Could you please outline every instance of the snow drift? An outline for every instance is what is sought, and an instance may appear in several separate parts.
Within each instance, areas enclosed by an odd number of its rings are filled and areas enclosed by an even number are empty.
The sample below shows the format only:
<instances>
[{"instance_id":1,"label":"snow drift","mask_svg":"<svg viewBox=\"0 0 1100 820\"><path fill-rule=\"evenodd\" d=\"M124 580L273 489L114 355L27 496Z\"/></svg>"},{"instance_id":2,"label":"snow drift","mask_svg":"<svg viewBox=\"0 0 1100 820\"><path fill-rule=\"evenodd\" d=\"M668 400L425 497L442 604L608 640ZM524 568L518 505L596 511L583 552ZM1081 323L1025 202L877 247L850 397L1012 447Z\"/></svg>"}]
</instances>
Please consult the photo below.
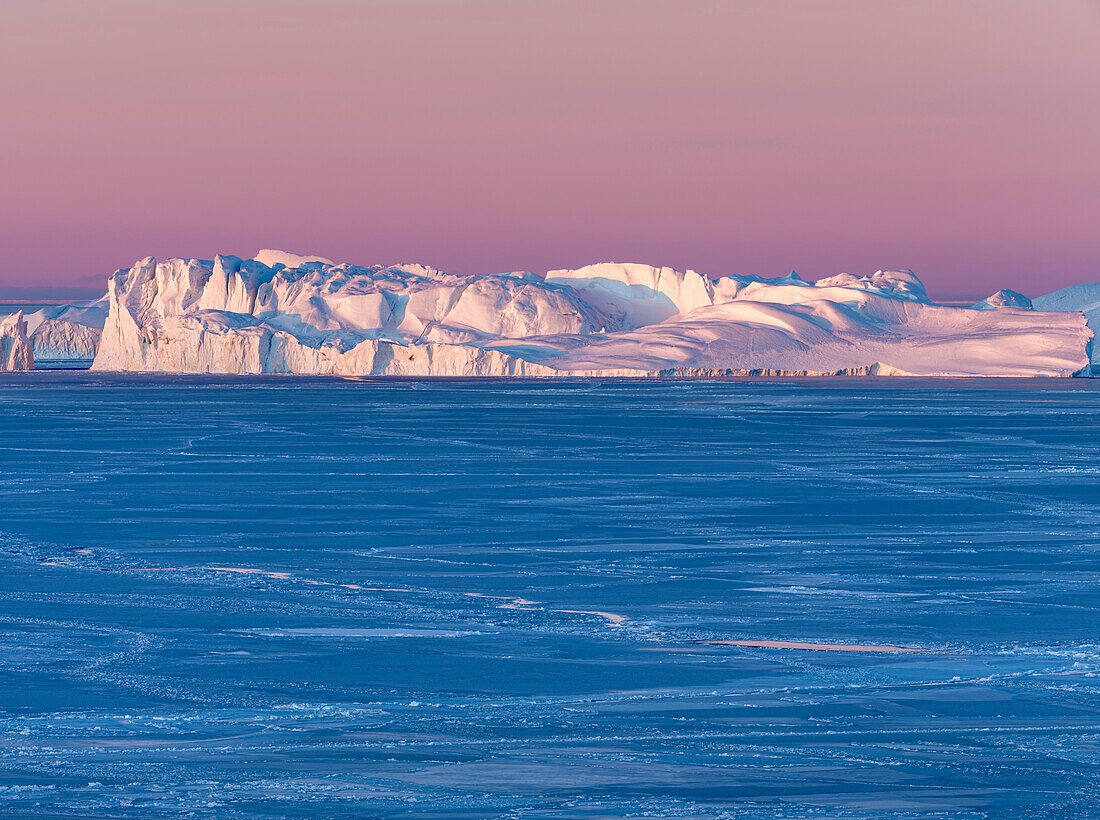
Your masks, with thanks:
<instances>
[{"instance_id":1,"label":"snow drift","mask_svg":"<svg viewBox=\"0 0 1100 820\"><path fill-rule=\"evenodd\" d=\"M362 267L269 250L249 259L221 255L212 261L146 258L110 277L107 315L93 369L245 374L260 373L438 376L829 374L1068 376L1088 370L1091 335L1081 314L1006 307L982 310L934 305L911 271L880 271L866 278L844 274L810 284L793 275L769 280L751 276L707 277L694 272L632 264L598 264L575 270L456 277L423 265Z\"/></svg>"}]
</instances>

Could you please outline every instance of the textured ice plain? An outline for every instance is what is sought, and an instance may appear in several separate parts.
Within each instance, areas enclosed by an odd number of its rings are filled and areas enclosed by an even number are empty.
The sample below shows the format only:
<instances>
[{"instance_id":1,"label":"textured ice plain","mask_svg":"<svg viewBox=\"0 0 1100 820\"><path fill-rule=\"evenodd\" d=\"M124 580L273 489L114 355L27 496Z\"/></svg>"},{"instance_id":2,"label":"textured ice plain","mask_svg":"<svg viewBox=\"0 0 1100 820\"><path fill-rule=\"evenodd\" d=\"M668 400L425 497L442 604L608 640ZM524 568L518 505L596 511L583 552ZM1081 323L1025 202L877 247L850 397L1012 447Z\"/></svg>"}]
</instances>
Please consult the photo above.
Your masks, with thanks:
<instances>
[{"instance_id":1,"label":"textured ice plain","mask_svg":"<svg viewBox=\"0 0 1100 820\"><path fill-rule=\"evenodd\" d=\"M32 345L28 335L28 324L21 310L13 314L0 319L0 371L25 371L34 369L34 359Z\"/></svg>"},{"instance_id":2,"label":"textured ice plain","mask_svg":"<svg viewBox=\"0 0 1100 820\"><path fill-rule=\"evenodd\" d=\"M0 816L20 817L342 817L469 818L960 819L1093 817L1100 797L1100 383L1095 380L597 380L367 381L35 372L0 378ZM728 646L720 641L920 650L902 653Z\"/></svg>"},{"instance_id":3,"label":"textured ice plain","mask_svg":"<svg viewBox=\"0 0 1100 820\"><path fill-rule=\"evenodd\" d=\"M251 260L221 255L212 261L148 258L110 277L108 314L93 370L244 374L281 373L357 376L622 376L799 375L1066 376L1088 373L1092 333L1079 313L1033 311L1005 306L982 311L932 304L918 278L909 271L880 271L868 278L844 274L810 284L792 275L769 281L750 276L706 277L694 272L632 264L598 264L577 270L456 277L418 264L369 268L264 250Z\"/></svg>"}]
</instances>

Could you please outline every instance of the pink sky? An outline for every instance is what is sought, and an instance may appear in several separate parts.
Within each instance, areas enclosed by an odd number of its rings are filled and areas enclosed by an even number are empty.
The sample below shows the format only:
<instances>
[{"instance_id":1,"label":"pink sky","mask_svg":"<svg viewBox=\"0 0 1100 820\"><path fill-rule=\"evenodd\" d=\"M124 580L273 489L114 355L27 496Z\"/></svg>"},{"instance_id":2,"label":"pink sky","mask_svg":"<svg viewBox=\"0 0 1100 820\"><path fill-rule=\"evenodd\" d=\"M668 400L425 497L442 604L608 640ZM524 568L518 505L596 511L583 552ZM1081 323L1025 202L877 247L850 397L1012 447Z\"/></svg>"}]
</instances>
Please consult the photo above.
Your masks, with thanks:
<instances>
[{"instance_id":1,"label":"pink sky","mask_svg":"<svg viewBox=\"0 0 1100 820\"><path fill-rule=\"evenodd\" d=\"M204 257L276 247L365 264L419 261L458 272L573 267L596 261L640 261L713 273L781 274L793 268L806 277L910 266L938 297L984 294L1002 286L1034 295L1074 282L1100 280L1100 5L1094 0L387 0L179 0L5 0L0 6L0 287L98 286L108 273L145 255Z\"/></svg>"}]
</instances>

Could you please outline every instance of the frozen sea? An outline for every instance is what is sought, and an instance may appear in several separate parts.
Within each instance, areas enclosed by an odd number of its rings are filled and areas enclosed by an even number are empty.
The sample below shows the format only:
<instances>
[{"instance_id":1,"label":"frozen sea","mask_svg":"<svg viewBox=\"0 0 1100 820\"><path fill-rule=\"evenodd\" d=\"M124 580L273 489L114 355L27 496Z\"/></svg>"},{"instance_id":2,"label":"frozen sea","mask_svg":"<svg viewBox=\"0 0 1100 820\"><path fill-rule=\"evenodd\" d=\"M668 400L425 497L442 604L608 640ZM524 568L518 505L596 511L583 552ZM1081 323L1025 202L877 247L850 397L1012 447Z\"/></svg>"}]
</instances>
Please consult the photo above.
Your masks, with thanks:
<instances>
[{"instance_id":1,"label":"frozen sea","mask_svg":"<svg viewBox=\"0 0 1100 820\"><path fill-rule=\"evenodd\" d=\"M42 372L0 375L0 816L16 817L663 818L1074 818L1100 815L1100 380L422 381L142 376Z\"/></svg>"}]
</instances>

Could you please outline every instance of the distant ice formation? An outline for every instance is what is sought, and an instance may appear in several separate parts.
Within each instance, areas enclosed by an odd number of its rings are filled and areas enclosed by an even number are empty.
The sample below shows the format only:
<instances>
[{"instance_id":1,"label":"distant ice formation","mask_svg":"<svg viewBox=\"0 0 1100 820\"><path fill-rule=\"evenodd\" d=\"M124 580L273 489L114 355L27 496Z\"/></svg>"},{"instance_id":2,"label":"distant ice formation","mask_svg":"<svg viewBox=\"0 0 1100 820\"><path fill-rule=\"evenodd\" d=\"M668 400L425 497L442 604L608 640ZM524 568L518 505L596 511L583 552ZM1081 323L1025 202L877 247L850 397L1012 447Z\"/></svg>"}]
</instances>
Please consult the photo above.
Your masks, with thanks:
<instances>
[{"instance_id":1,"label":"distant ice formation","mask_svg":"<svg viewBox=\"0 0 1100 820\"><path fill-rule=\"evenodd\" d=\"M1032 300L1022 294L1009 289L1001 289L974 305L974 309L992 309L1004 307L1014 307L1029 310L1033 309Z\"/></svg>"},{"instance_id":2,"label":"distant ice formation","mask_svg":"<svg viewBox=\"0 0 1100 820\"><path fill-rule=\"evenodd\" d=\"M1088 372L1091 334L1079 313L1030 310L1009 291L1000 291L978 310L933 304L912 271L880 271L868 277L842 274L810 284L794 274L775 279L733 275L713 278L693 272L635 264L598 264L575 270L455 276L421 265L363 267L265 249L250 260L221 255L212 261L147 258L114 274L109 281L106 318L93 369L243 374L264 373L425 376L880 375L1068 376ZM42 319L43 351L63 334L47 321L96 330L94 305ZM72 329L51 351L86 349L92 334Z\"/></svg>"},{"instance_id":3,"label":"distant ice formation","mask_svg":"<svg viewBox=\"0 0 1100 820\"><path fill-rule=\"evenodd\" d=\"M108 311L108 298L105 294L100 300L44 308L26 317L36 361L91 361L95 356Z\"/></svg>"},{"instance_id":4,"label":"distant ice formation","mask_svg":"<svg viewBox=\"0 0 1100 820\"><path fill-rule=\"evenodd\" d=\"M0 320L0 371L21 371L34 369L34 360L31 342L28 336L28 325L21 310Z\"/></svg>"}]
</instances>

